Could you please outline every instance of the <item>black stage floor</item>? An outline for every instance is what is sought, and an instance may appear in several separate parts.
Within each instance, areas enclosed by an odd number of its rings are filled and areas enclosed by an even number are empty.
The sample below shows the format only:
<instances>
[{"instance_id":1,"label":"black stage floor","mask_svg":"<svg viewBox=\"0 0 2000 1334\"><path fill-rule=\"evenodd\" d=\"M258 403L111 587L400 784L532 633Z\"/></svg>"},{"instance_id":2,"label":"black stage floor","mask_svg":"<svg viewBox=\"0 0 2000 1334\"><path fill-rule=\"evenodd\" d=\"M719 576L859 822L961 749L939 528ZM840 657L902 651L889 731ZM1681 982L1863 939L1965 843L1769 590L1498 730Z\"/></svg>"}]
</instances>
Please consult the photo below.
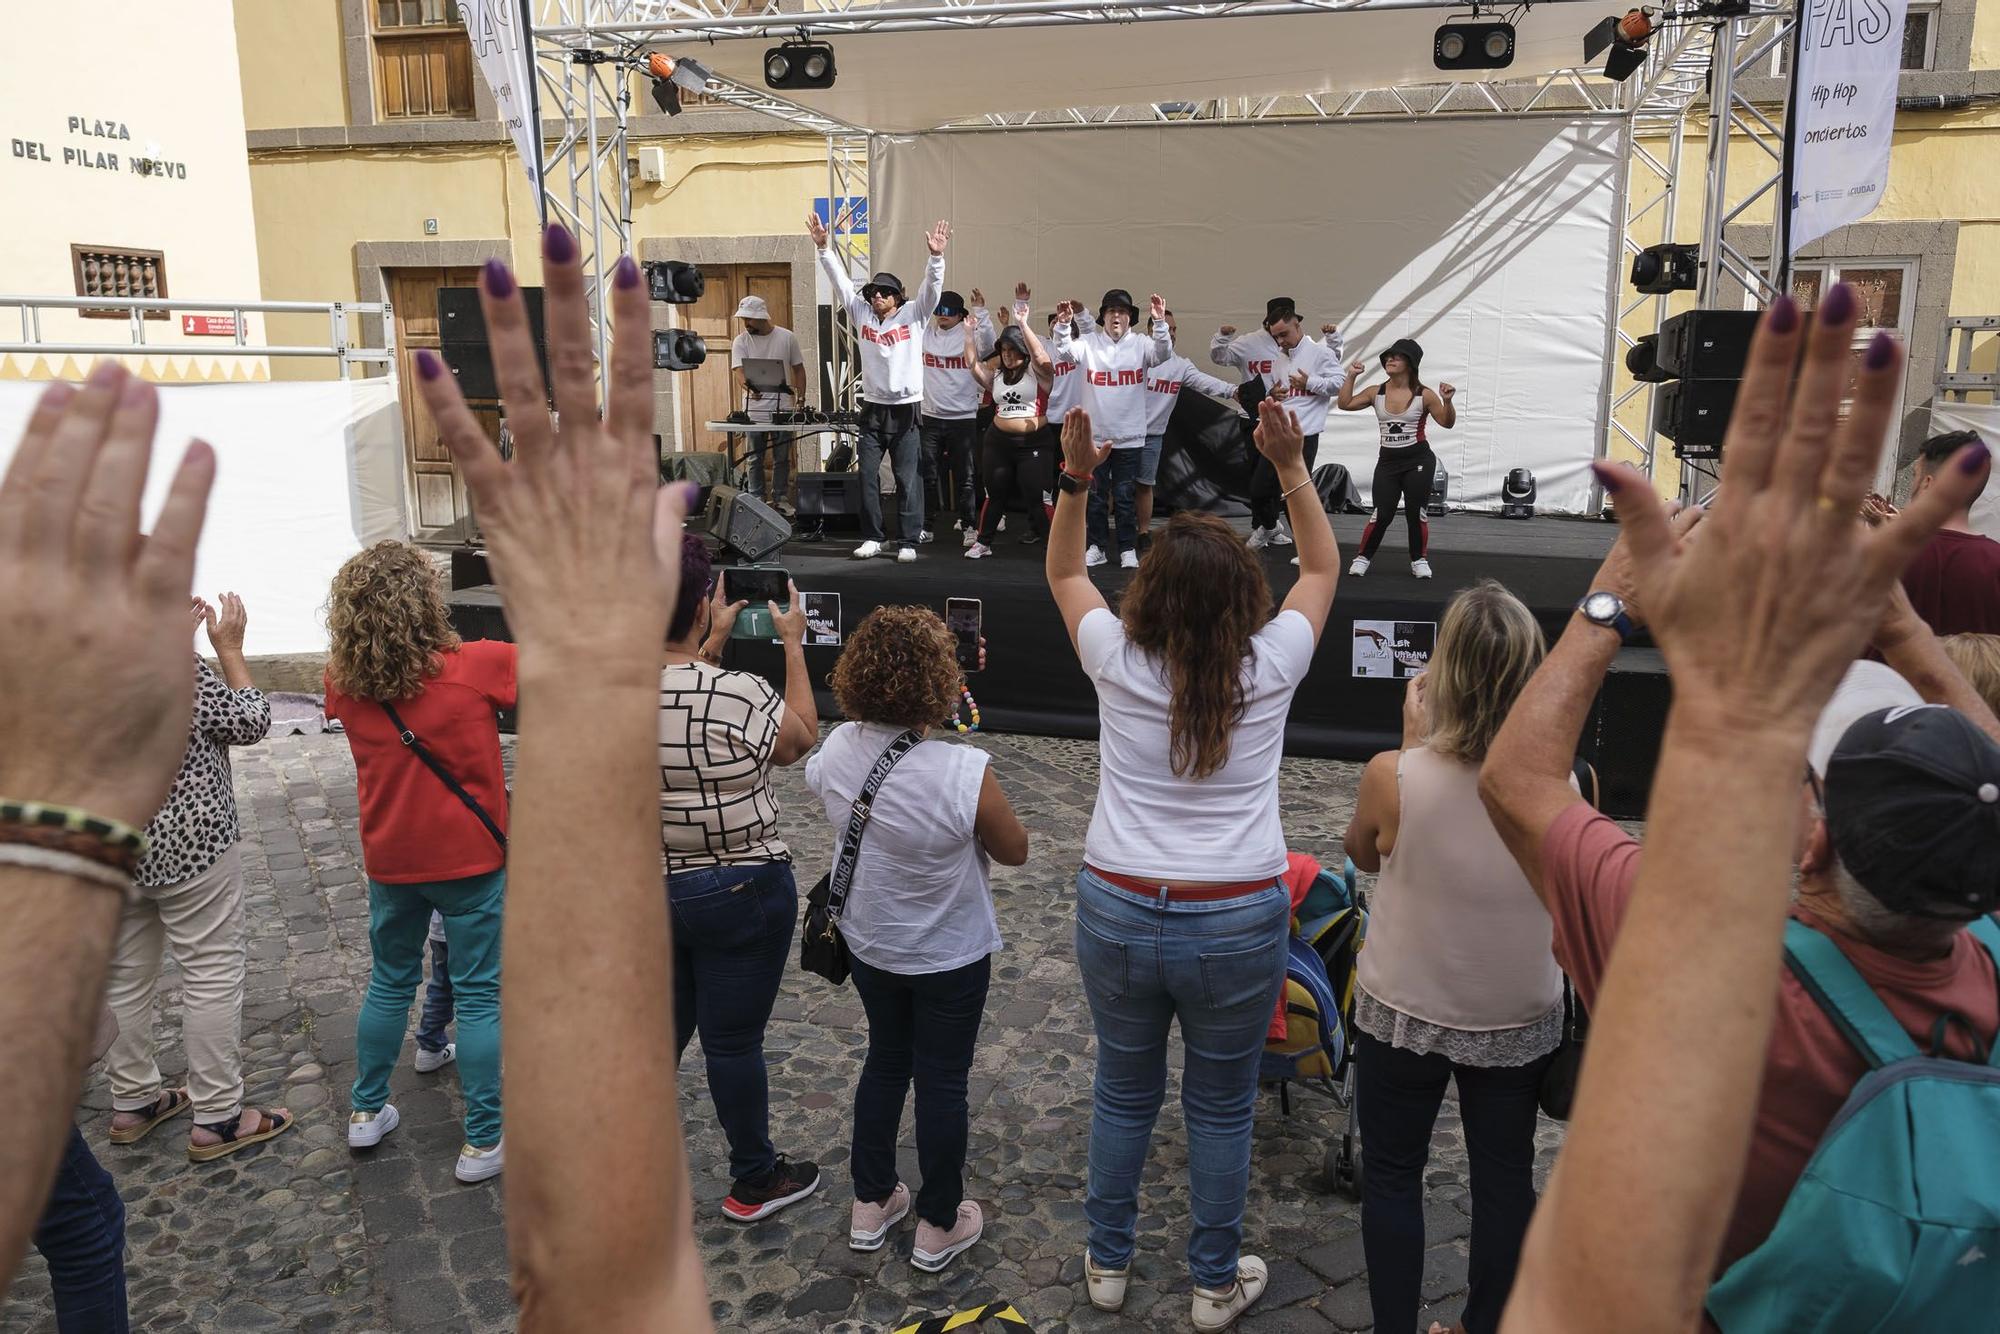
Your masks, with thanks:
<instances>
[{"instance_id":1,"label":"black stage floor","mask_svg":"<svg viewBox=\"0 0 2000 1334\"><path fill-rule=\"evenodd\" d=\"M1396 639L1420 653L1451 595L1483 577L1498 580L1528 604L1551 637L1558 634L1616 535L1616 526L1598 521L1541 517L1523 522L1458 512L1431 523L1432 580L1419 581L1410 573L1403 528L1399 520L1365 578L1343 576L1327 632L1292 710L1286 742L1290 754L1360 760L1397 744L1404 683L1398 676L1356 673L1393 670L1383 651ZM840 533L820 542L794 541L769 562L784 565L802 593L838 593L843 634L877 605L917 603L942 611L947 597L981 598L990 667L971 682L987 730L1078 737L1097 734L1096 696L1076 660L1043 579L1043 547L1017 541L1024 517L1016 513L987 560L965 561L956 531L944 533L913 562L851 559L856 537ZM1582 749L1603 775L1607 810L1624 816L1640 813L1665 714L1665 677L1656 652L1641 646L1624 650L1599 702ZM491 588L467 588L453 594L455 620L472 637L505 637ZM731 648L731 664L777 677L782 663L774 646L740 641ZM807 647L823 716L838 716L824 682L838 648ZM1265 563L1274 594L1280 601L1296 576L1289 547L1266 552ZM1364 518L1338 515L1333 520L1345 562L1356 551ZM1113 606L1132 574L1108 565L1093 573Z\"/></svg>"}]
</instances>

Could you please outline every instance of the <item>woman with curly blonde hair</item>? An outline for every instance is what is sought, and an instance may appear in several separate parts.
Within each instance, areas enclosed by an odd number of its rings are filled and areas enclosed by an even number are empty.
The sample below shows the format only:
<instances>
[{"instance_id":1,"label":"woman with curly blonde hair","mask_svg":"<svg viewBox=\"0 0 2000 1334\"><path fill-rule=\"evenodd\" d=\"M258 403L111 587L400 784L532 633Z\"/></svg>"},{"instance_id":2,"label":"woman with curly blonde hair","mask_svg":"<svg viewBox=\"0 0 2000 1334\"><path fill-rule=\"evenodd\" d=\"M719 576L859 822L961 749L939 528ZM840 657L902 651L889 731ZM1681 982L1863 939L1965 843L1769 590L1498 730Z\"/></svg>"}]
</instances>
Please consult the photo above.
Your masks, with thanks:
<instances>
[{"instance_id":1,"label":"woman with curly blonde hair","mask_svg":"<svg viewBox=\"0 0 2000 1334\"><path fill-rule=\"evenodd\" d=\"M350 1148L372 1148L399 1124L387 1081L402 1049L433 911L441 915L457 1026L455 1051L465 1103L465 1142L454 1168L460 1181L486 1180L501 1171L499 968L506 856L507 795L495 714L517 703L516 654L512 643L461 641L448 622L443 581L427 555L405 543L385 540L352 557L334 577L329 606L330 653L326 677L326 715L343 725L356 766L362 846L370 903L371 981L356 1027L357 1070L348 1133Z\"/></svg>"},{"instance_id":2,"label":"woman with curly blonde hair","mask_svg":"<svg viewBox=\"0 0 2000 1334\"><path fill-rule=\"evenodd\" d=\"M921 738L955 712L961 679L953 635L935 613L919 607L880 607L855 629L830 679L846 721L807 762L805 780L823 804L838 841L876 764L909 733L916 739L884 778L872 802L840 926L868 1023L869 1050L855 1091L851 1157L854 1191L849 1240L853 1250L876 1251L913 1205L911 1190L897 1179L896 1152L904 1102L914 1079L917 1155L921 1174L912 1264L933 1273L977 1241L984 1227L980 1205L963 1197L968 1134L967 1079L990 978L990 954L1002 947L989 886L989 860L1021 866L1028 855L1028 837L980 748Z\"/></svg>"}]
</instances>

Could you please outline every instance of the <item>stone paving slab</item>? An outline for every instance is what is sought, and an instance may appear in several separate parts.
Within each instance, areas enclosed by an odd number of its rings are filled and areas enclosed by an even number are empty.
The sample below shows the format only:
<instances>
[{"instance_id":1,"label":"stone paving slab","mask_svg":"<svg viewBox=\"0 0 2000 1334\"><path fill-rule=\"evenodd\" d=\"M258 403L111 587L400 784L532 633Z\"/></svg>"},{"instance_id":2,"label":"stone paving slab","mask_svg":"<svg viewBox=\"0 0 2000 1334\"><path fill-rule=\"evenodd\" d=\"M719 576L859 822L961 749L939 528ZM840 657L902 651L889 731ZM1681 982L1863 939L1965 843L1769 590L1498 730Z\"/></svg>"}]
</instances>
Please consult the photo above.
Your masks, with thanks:
<instances>
[{"instance_id":1,"label":"stone paving slab","mask_svg":"<svg viewBox=\"0 0 2000 1334\"><path fill-rule=\"evenodd\" d=\"M183 1120L128 1148L106 1143L109 1091L93 1071L78 1119L128 1203L128 1280L135 1327L156 1330L510 1330L502 1192L454 1181L462 1107L452 1069L420 1077L404 1058L391 1084L404 1125L371 1154L349 1153L343 1129L353 1071L355 1017L368 980L367 916L351 759L341 736L290 736L236 754L237 789L244 816L249 965L244 1024L249 1098L299 1114L295 1131L210 1166L185 1162ZM1117 1317L1091 1310L1081 1292L1082 1208L1094 1044L1071 945L1073 874L1096 790L1096 747L1088 741L978 735L1034 839L1028 866L994 869L1003 936L972 1078L968 1193L986 1208L985 1238L940 1275L910 1267L911 1223L878 1253L847 1249L849 1099L866 1038L857 997L792 969L767 1036L774 1137L781 1150L822 1165L821 1193L773 1218L743 1227L718 1212L728 1186L726 1146L712 1113L697 1040L683 1068L683 1111L693 1168L697 1223L719 1328L867 1334L994 1299L1013 1301L1041 1333L1186 1329L1191 1285L1184 1266L1186 1140L1178 1109L1178 1055L1144 1180L1134 1285ZM1259 1101L1245 1242L1272 1265L1272 1289L1240 1326L1248 1334L1369 1328L1357 1207L1328 1189L1321 1167L1346 1115L1324 1098L1295 1094L1289 1118L1272 1095ZM1424 1326L1455 1318L1463 1296L1469 1195L1455 1103L1441 1114L1428 1179ZM1293 847L1333 861L1352 810L1359 765L1288 759L1281 775L1282 810ZM794 767L777 781L803 890L826 867L833 836ZM32 1254L0 1309L0 1331L54 1331L46 1269ZM169 1077L182 1070L177 974L170 962L162 974L161 1062ZM1539 1132L1538 1180L1560 1144L1560 1127L1544 1122ZM918 1179L906 1114L902 1170Z\"/></svg>"}]
</instances>

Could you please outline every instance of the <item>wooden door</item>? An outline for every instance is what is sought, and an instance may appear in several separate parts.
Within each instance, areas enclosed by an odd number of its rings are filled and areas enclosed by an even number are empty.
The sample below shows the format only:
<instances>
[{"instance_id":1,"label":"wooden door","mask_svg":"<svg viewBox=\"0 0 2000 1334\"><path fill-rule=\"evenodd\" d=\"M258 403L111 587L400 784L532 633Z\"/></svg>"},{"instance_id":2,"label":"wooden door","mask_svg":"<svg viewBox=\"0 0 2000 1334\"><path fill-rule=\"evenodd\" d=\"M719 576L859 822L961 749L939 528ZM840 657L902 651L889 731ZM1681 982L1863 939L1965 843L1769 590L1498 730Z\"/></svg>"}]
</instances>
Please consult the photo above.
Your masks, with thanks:
<instances>
[{"instance_id":1,"label":"wooden door","mask_svg":"<svg viewBox=\"0 0 2000 1334\"><path fill-rule=\"evenodd\" d=\"M395 309L399 391L403 412L406 456L412 479L413 520L419 536L433 535L466 517L469 513L462 483L418 392L414 358L420 348L438 352L440 345L436 298L440 287L476 287L480 270L474 267L393 269L385 271L386 284ZM498 414L484 411L478 414L497 440Z\"/></svg>"},{"instance_id":2,"label":"wooden door","mask_svg":"<svg viewBox=\"0 0 2000 1334\"><path fill-rule=\"evenodd\" d=\"M703 265L706 287L702 300L679 309L680 324L700 334L708 346L707 360L694 371L681 373L681 442L690 451L720 451L726 448L726 436L705 430L702 423L723 419L737 405L732 400L730 372L730 344L743 326L733 315L743 296L756 295L765 299L774 323L798 333L791 309L791 269L785 264L752 264L748 265Z\"/></svg>"}]
</instances>

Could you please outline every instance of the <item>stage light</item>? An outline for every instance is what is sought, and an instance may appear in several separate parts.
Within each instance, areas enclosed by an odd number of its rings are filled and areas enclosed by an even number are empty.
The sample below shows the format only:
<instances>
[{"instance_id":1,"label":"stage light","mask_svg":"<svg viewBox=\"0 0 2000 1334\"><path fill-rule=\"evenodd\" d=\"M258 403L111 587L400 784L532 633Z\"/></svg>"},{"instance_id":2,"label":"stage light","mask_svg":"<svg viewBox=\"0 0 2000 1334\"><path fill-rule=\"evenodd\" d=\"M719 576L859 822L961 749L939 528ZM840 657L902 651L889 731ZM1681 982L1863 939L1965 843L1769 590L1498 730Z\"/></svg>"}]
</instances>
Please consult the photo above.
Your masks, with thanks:
<instances>
[{"instance_id":1,"label":"stage light","mask_svg":"<svg viewBox=\"0 0 2000 1334\"><path fill-rule=\"evenodd\" d=\"M698 334L686 329L655 330L653 338L655 368L671 371L685 371L694 369L705 361L707 353L705 340Z\"/></svg>"},{"instance_id":2,"label":"stage light","mask_svg":"<svg viewBox=\"0 0 2000 1334\"><path fill-rule=\"evenodd\" d=\"M669 116L681 113L681 89L699 93L710 80L710 71L699 62L684 58L675 59L659 52L647 54L643 67L653 81L651 96L660 110Z\"/></svg>"},{"instance_id":3,"label":"stage light","mask_svg":"<svg viewBox=\"0 0 2000 1334\"><path fill-rule=\"evenodd\" d=\"M1515 28L1509 22L1459 21L1440 26L1434 33L1433 60L1437 69L1446 70L1505 68L1512 63L1515 51Z\"/></svg>"},{"instance_id":4,"label":"stage light","mask_svg":"<svg viewBox=\"0 0 2000 1334\"><path fill-rule=\"evenodd\" d=\"M1507 473L1502 485L1500 517L1511 519L1528 519L1534 517L1537 492L1535 479L1532 471L1526 468L1514 468Z\"/></svg>"},{"instance_id":5,"label":"stage light","mask_svg":"<svg viewBox=\"0 0 2000 1334\"><path fill-rule=\"evenodd\" d=\"M669 260L648 262L644 266L651 300L671 304L687 304L697 301L705 291L705 277L697 266L680 261Z\"/></svg>"},{"instance_id":6,"label":"stage light","mask_svg":"<svg viewBox=\"0 0 2000 1334\"><path fill-rule=\"evenodd\" d=\"M1594 63L1599 55L1609 51L1602 73L1606 78L1622 82L1643 65L1646 58L1646 45L1654 29L1652 10L1632 9L1621 18L1606 18L1593 27L1584 38L1584 64Z\"/></svg>"},{"instance_id":7,"label":"stage light","mask_svg":"<svg viewBox=\"0 0 2000 1334\"><path fill-rule=\"evenodd\" d=\"M836 69L833 47L824 43L798 40L767 49L764 58L764 78L767 86L775 90L820 89L831 87L835 83Z\"/></svg>"},{"instance_id":8,"label":"stage light","mask_svg":"<svg viewBox=\"0 0 2000 1334\"><path fill-rule=\"evenodd\" d=\"M1429 494L1425 506L1426 515L1432 518L1441 517L1447 514L1450 477L1446 466L1440 461L1436 466Z\"/></svg>"},{"instance_id":9,"label":"stage light","mask_svg":"<svg viewBox=\"0 0 2000 1334\"><path fill-rule=\"evenodd\" d=\"M1638 292L1657 295L1683 290L1694 290L1699 284L1700 246L1675 243L1664 243L1644 248L1634 256L1629 275L1631 283Z\"/></svg>"},{"instance_id":10,"label":"stage light","mask_svg":"<svg viewBox=\"0 0 2000 1334\"><path fill-rule=\"evenodd\" d=\"M1634 380L1643 383L1662 383L1675 378L1671 372L1660 365L1658 353L1659 337L1657 333L1642 335L1626 352L1625 365Z\"/></svg>"}]
</instances>

